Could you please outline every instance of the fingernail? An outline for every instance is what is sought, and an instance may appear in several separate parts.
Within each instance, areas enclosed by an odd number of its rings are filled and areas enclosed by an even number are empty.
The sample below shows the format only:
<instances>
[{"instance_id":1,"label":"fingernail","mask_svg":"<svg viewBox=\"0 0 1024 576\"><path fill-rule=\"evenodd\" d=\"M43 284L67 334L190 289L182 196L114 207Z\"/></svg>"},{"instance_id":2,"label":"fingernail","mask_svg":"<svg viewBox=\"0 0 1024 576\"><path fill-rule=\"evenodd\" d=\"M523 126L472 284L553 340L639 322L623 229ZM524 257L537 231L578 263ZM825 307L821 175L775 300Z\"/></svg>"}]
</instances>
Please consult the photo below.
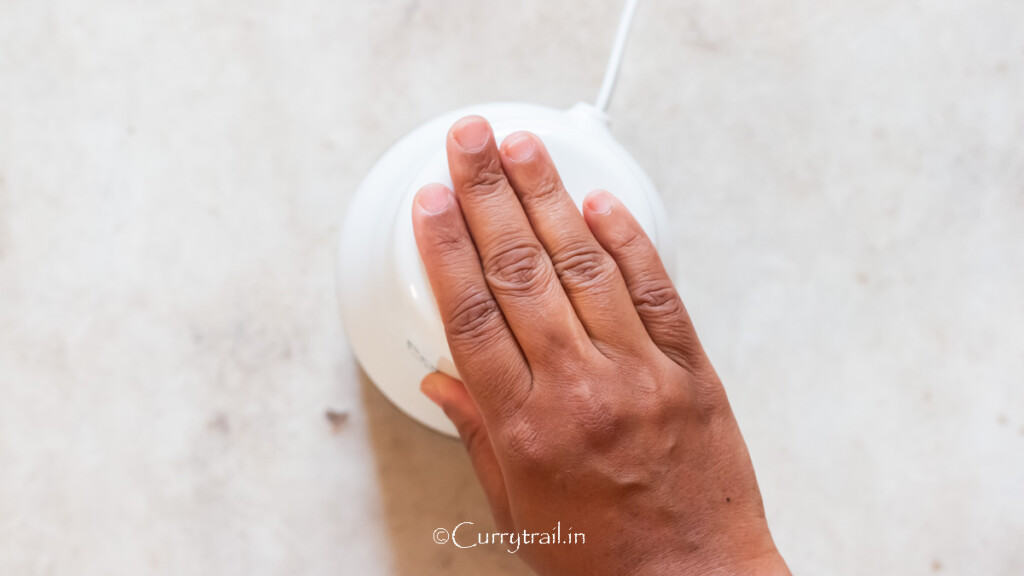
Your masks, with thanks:
<instances>
[{"instance_id":1,"label":"fingernail","mask_svg":"<svg viewBox=\"0 0 1024 576\"><path fill-rule=\"evenodd\" d=\"M536 149L535 139L531 134L523 132L518 132L506 137L502 144L502 148L506 157L515 162L522 162L527 160L532 157Z\"/></svg>"},{"instance_id":2,"label":"fingernail","mask_svg":"<svg viewBox=\"0 0 1024 576\"><path fill-rule=\"evenodd\" d=\"M490 128L486 120L479 116L468 116L456 122L452 129L452 135L457 145L465 152L473 153L481 150L486 144L489 138L490 132Z\"/></svg>"},{"instance_id":3,"label":"fingernail","mask_svg":"<svg viewBox=\"0 0 1024 576\"><path fill-rule=\"evenodd\" d=\"M440 184L428 184L419 190L416 196L416 203L421 211L431 215L436 215L446 210L452 202L452 195L448 188Z\"/></svg>"},{"instance_id":4,"label":"fingernail","mask_svg":"<svg viewBox=\"0 0 1024 576\"><path fill-rule=\"evenodd\" d=\"M590 194L586 199L584 203L587 210L593 213L602 215L610 213L614 203L614 199L607 191L597 191Z\"/></svg>"}]
</instances>

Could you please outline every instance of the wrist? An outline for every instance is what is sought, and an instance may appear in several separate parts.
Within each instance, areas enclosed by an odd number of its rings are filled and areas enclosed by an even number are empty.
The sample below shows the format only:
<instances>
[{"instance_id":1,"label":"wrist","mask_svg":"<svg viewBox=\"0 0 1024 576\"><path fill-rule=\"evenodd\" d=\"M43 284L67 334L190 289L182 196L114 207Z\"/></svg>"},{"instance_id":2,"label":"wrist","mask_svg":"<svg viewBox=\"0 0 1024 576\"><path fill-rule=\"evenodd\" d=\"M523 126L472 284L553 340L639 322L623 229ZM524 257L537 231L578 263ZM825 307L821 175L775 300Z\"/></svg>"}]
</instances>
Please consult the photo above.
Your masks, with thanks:
<instances>
[{"instance_id":1,"label":"wrist","mask_svg":"<svg viewBox=\"0 0 1024 576\"><path fill-rule=\"evenodd\" d=\"M791 572L782 557L777 551L773 551L755 559L741 562L702 573L702 576L791 576Z\"/></svg>"},{"instance_id":2,"label":"wrist","mask_svg":"<svg viewBox=\"0 0 1024 576\"><path fill-rule=\"evenodd\" d=\"M718 556L710 558L696 559L691 557L687 559L661 562L656 565L648 565L642 572L642 576L792 576L784 560L777 550L772 549L754 557L742 558L731 558L724 556Z\"/></svg>"}]
</instances>

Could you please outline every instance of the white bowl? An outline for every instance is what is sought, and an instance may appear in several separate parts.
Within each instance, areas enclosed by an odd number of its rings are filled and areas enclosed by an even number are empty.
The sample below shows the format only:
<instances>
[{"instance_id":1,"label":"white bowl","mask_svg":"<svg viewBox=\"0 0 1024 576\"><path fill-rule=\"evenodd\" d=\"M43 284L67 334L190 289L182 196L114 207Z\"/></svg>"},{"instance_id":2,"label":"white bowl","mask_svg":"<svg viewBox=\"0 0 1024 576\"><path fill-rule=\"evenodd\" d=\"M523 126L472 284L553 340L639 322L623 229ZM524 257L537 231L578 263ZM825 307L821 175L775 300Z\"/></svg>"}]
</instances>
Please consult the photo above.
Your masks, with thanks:
<instances>
[{"instance_id":1,"label":"white bowl","mask_svg":"<svg viewBox=\"0 0 1024 576\"><path fill-rule=\"evenodd\" d=\"M628 153L611 137L604 114L587 104L579 104L566 111L520 103L493 103L456 110L427 122L394 144L376 163L357 190L343 222L338 253L337 286L341 314L348 340L364 370L386 397L408 415L435 430L454 436L455 429L443 413L418 390L423 376L437 369L457 377L436 305L415 244L411 221L411 203L416 190L429 182L440 182L451 187L445 148L446 132L457 119L474 113L489 119L498 142L513 131L528 130L542 137L572 198L579 206L586 194L598 188L612 192L627 206L653 240L667 266L671 264L671 244L661 201L651 181Z\"/></svg>"}]
</instances>

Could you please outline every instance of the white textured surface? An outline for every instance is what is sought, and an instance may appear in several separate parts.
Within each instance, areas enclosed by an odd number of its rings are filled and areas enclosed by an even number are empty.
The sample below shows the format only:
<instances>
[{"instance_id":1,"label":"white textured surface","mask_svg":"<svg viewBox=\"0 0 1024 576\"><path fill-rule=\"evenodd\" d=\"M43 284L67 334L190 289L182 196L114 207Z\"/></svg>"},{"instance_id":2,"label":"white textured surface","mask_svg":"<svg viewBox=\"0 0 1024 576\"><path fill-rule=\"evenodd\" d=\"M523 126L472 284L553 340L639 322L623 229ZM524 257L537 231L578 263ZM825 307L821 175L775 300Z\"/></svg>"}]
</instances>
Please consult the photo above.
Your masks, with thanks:
<instances>
[{"instance_id":1,"label":"white textured surface","mask_svg":"<svg viewBox=\"0 0 1024 576\"><path fill-rule=\"evenodd\" d=\"M401 418L358 374L336 320L331 259L337 222L355 185L387 144L420 122L451 107L515 98L561 107L595 94L619 2L216 2L14 2L0 3L0 574L523 574L515 560L497 549L458 551L430 543L431 530L463 520L488 521L483 500L459 446ZM647 0L640 7L612 109L616 132L663 191L678 233L681 288L728 389L755 459L777 541L795 570L805 574L978 574L1016 576L1024 572L1024 29L1024 3L1006 0L710 1ZM349 412L347 421L332 427L323 415L327 408Z\"/></svg>"}]
</instances>

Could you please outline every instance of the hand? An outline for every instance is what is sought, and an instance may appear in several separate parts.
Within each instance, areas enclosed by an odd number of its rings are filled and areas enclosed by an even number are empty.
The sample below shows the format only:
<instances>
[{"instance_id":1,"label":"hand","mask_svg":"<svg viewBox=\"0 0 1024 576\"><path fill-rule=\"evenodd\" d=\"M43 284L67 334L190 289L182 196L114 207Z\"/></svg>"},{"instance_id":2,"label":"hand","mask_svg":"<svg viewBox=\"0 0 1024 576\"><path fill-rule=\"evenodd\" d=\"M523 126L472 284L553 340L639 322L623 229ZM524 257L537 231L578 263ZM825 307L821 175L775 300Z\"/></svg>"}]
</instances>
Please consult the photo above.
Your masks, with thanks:
<instances>
[{"instance_id":1,"label":"hand","mask_svg":"<svg viewBox=\"0 0 1024 576\"><path fill-rule=\"evenodd\" d=\"M789 574L770 536L752 464L719 378L704 352L685 309L648 237L621 203L605 191L587 197L582 215L570 199L541 140L525 131L508 136L498 151L491 128L483 118L470 116L457 121L447 136L447 151L455 192L435 183L418 191L413 215L416 238L442 317L453 358L464 383L437 372L423 380L422 391L443 408L465 443L500 530L533 533L550 532L557 522L585 535L585 543L570 545L523 545L519 553L541 575L578 576L668 574Z\"/></svg>"}]
</instances>

